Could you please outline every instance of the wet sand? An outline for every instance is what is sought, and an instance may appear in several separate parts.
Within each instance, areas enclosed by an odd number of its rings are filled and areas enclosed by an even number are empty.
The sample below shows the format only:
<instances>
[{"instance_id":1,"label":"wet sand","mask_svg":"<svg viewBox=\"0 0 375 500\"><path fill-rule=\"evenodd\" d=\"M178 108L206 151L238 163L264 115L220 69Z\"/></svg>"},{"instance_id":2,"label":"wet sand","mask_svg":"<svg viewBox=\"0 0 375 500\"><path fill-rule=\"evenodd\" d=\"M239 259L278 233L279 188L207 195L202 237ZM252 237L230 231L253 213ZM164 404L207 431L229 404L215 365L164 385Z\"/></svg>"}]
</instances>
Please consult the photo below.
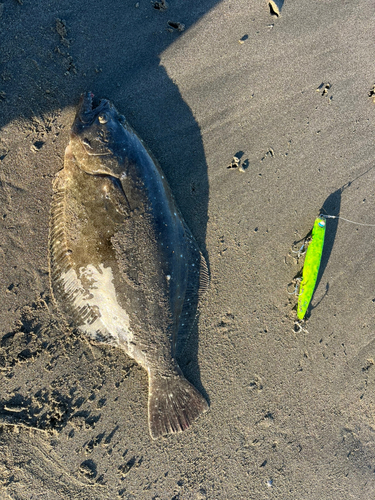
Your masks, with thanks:
<instances>
[{"instance_id":1,"label":"wet sand","mask_svg":"<svg viewBox=\"0 0 375 500\"><path fill-rule=\"evenodd\" d=\"M295 332L295 299L286 289L303 264L291 252L292 243L308 234L320 209L362 223L375 224L374 167L375 104L369 94L375 82L373 43L375 24L372 1L346 2L335 0L284 2L280 16L272 16L266 1L160 2L41 2L2 0L0 7L0 245L1 268L0 433L0 499L148 499L177 500L234 499L374 499L375 489L375 438L374 228L329 219L321 272L304 331ZM87 89L114 102L152 151L165 172L178 205L208 261L212 280L181 366L188 379L207 397L211 408L187 432L152 442L147 427L147 374L121 351L93 344L67 327L52 303L48 275L47 240L53 177L62 168L64 151L80 94ZM239 158L239 167L228 168L234 156Z\"/></svg>"}]
</instances>

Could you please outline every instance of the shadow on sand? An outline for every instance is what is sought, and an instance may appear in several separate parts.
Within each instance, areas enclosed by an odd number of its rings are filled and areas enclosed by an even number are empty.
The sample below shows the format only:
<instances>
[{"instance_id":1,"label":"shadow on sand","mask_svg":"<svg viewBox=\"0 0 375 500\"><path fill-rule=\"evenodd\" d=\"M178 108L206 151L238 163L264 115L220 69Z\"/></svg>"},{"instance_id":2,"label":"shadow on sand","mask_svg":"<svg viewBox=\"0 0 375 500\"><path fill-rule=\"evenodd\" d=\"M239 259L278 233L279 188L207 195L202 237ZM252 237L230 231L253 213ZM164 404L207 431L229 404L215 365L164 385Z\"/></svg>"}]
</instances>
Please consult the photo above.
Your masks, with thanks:
<instances>
[{"instance_id":1,"label":"shadow on sand","mask_svg":"<svg viewBox=\"0 0 375 500\"><path fill-rule=\"evenodd\" d=\"M32 141L32 122L47 123L46 117L52 114L59 116L62 109L75 107L82 92L90 90L100 98L106 98L113 102L143 139L160 163L167 177L178 206L206 258L207 254L205 246L209 189L205 156L200 130L190 109L160 63L160 54L181 35L182 22L186 31L215 6L218 0L191 3L179 2L166 6L166 2L125 2L118 0L106 3L93 1L74 2L70 0L62 4L56 0L46 3L40 0L36 2L15 2L5 4L0 21L0 39L0 103L1 107L0 130L9 123L19 119L30 128L30 147L43 148L43 141ZM181 365L188 378L204 393L201 385L197 361L198 333L195 325ZM25 174L26 157L23 164L12 166L21 179ZM51 174L62 161L51 158ZM30 210L26 200L22 210ZM7 162L5 155L1 160Z\"/></svg>"}]
</instances>

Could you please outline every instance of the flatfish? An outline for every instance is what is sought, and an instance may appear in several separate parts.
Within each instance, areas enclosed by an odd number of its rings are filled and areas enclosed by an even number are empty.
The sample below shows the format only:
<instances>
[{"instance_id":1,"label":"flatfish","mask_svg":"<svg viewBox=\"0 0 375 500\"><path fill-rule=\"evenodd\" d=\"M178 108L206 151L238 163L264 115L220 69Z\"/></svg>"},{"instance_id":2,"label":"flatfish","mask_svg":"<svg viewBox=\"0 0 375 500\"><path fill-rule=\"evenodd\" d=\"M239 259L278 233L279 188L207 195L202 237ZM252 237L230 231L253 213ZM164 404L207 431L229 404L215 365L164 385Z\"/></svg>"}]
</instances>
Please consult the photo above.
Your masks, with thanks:
<instances>
[{"instance_id":1,"label":"flatfish","mask_svg":"<svg viewBox=\"0 0 375 500\"><path fill-rule=\"evenodd\" d=\"M66 149L63 169L57 174L53 184L49 242L50 277L53 295L59 307L73 326L94 341L106 343L121 348L148 372L149 383L148 413L150 434L153 439L187 429L196 418L208 409L207 401L184 376L176 360L176 354L182 352L195 317L200 297L208 287L209 276L205 260L178 209L162 171L142 141L108 100L96 100L90 91L83 95L71 130L70 141Z\"/></svg>"}]
</instances>

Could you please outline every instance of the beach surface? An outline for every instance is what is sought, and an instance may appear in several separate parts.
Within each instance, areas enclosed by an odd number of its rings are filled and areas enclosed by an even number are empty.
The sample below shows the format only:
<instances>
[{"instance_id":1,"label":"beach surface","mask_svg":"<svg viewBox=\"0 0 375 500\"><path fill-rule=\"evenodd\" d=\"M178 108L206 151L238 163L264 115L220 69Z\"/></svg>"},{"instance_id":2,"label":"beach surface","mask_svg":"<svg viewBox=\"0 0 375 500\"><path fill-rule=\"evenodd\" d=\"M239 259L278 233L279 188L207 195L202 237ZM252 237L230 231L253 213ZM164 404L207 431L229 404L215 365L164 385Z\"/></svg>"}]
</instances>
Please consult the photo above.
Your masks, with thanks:
<instances>
[{"instance_id":1,"label":"beach surface","mask_svg":"<svg viewBox=\"0 0 375 500\"><path fill-rule=\"evenodd\" d=\"M375 80L373 1L367 0L285 0L277 17L264 0L148 1L0 0L0 287L1 319L0 346L0 496L2 500L144 500L328 500L351 499L372 500L375 496L375 270L374 247L375 223L375 103L372 97ZM181 364L184 373L209 401L210 408L187 432L154 441L150 438L147 420L148 374L119 349L94 344L68 327L56 311L49 288L48 253L49 215L54 175L63 167L64 152L81 92L88 91L111 101L137 131L161 165L180 209L208 262L212 279ZM310 233L319 210L370 226L329 218L318 284L303 329L296 328L295 298L288 287L304 263L291 251L293 244Z\"/></svg>"}]
</instances>

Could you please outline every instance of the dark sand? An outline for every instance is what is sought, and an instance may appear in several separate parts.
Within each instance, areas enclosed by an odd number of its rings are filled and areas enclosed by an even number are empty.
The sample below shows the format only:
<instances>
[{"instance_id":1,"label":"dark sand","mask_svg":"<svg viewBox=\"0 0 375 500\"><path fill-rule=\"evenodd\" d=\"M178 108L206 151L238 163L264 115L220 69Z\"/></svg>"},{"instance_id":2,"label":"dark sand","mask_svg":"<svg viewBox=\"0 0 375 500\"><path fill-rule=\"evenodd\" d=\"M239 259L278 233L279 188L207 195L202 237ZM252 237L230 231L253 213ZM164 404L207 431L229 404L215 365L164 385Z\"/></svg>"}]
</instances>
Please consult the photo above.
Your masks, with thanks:
<instances>
[{"instance_id":1,"label":"dark sand","mask_svg":"<svg viewBox=\"0 0 375 500\"><path fill-rule=\"evenodd\" d=\"M0 500L193 499L371 500L375 497L375 289L374 228L329 220L321 274L306 331L294 332L293 300L285 289L300 267L289 253L292 243L308 233L320 208L353 220L375 224L374 163L375 104L368 95L375 81L373 0L285 1L279 19L271 16L266 0L195 1L169 0L167 10L156 10L149 0L75 1L2 0L0 7L0 245L1 267ZM65 327L52 306L48 276L47 243L52 179L61 166L80 92L91 89L97 96L109 98L123 112L161 163L182 213L208 259L213 283L203 302L200 317L181 367L187 376L208 398L211 408L187 433L152 442L147 427L147 374L121 351L93 345ZM236 152L246 172L227 168ZM168 30L168 21L184 23L185 31ZM340 188L350 181L354 182L341 193Z\"/></svg>"}]
</instances>

